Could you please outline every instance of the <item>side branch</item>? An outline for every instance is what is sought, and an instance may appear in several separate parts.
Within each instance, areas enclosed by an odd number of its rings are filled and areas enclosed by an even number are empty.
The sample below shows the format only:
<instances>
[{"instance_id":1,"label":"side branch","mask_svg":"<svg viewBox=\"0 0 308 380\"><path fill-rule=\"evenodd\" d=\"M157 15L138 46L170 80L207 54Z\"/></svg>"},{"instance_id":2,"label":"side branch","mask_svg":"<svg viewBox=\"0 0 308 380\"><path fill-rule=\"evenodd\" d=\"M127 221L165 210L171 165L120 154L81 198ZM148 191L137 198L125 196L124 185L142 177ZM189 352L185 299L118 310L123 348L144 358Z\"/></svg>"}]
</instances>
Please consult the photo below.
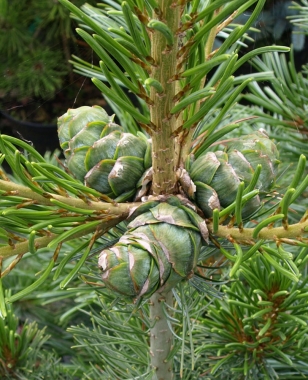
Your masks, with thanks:
<instances>
[{"instance_id":1,"label":"side branch","mask_svg":"<svg viewBox=\"0 0 308 380\"><path fill-rule=\"evenodd\" d=\"M29 241L25 241L12 245L14 246L8 245L0 248L0 258L5 259L10 257L24 254L29 252ZM41 248L47 247L53 240L59 236L59 235L50 232L47 236L40 237L34 240L34 244L37 250ZM120 217L118 217L107 221L103 221L99 233L98 231L98 236L100 236L123 220L124 219ZM63 239L63 242L80 238L90 233L94 233L95 230L97 230L97 226L92 227L76 233L70 236L66 239Z\"/></svg>"},{"instance_id":2,"label":"side branch","mask_svg":"<svg viewBox=\"0 0 308 380\"><path fill-rule=\"evenodd\" d=\"M36 201L40 204L48 206L55 206L52 200L55 200L72 207L91 211L95 211L115 215L121 215L122 217L126 217L132 209L136 208L142 204L138 202L124 203L113 203L90 201L89 199L86 203L84 200L78 198L62 196L55 194L46 193L46 196L43 196L37 193L25 186L8 181L0 180L0 190L8 192L12 192L14 195L22 197ZM2 194L0 197L4 197Z\"/></svg>"},{"instance_id":3,"label":"side branch","mask_svg":"<svg viewBox=\"0 0 308 380\"><path fill-rule=\"evenodd\" d=\"M289 225L287 229L282 226L280 227L266 227L261 230L258 234L257 239L271 240L290 239L294 239L300 241L308 237L308 220L291 225ZM255 228L246 228L240 229L232 227L224 226L220 225L214 235L238 242L254 241L254 232ZM212 227L212 223L208 224L209 231L213 232Z\"/></svg>"}]
</instances>

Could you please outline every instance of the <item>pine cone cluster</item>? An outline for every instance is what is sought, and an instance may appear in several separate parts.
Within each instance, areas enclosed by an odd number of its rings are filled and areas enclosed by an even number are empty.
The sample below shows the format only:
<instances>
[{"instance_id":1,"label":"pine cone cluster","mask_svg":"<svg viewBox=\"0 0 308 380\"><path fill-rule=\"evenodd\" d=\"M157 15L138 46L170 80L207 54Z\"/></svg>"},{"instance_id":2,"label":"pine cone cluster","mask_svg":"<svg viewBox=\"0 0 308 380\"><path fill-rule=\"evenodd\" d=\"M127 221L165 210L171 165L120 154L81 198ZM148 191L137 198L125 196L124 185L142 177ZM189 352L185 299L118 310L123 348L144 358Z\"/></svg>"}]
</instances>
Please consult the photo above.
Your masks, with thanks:
<instances>
[{"instance_id":1,"label":"pine cone cluster","mask_svg":"<svg viewBox=\"0 0 308 380\"><path fill-rule=\"evenodd\" d=\"M122 127L114 123L104 110L100 106L88 107L84 106L77 109L71 109L65 114L58 119L58 131L60 143L65 155L67 167L72 174L86 185L112 198L119 202L123 202L131 198L136 192L136 186L143 174L151 165L151 147L148 139L141 132L136 136L130 133L125 133Z\"/></svg>"},{"instance_id":2,"label":"pine cone cluster","mask_svg":"<svg viewBox=\"0 0 308 380\"><path fill-rule=\"evenodd\" d=\"M201 239L200 227L197 220L179 204L175 206L165 202L158 204L154 202L153 208L149 203L149 210L134 218L128 225L128 230L114 246L101 252L99 259L99 266L103 272L102 279L107 287L127 297L137 298L148 297L156 291L167 291L174 287L177 283L192 276L196 265L201 246Z\"/></svg>"},{"instance_id":3,"label":"pine cone cluster","mask_svg":"<svg viewBox=\"0 0 308 380\"><path fill-rule=\"evenodd\" d=\"M134 212L127 231L114 246L101 252L99 262L103 281L108 288L126 297L133 299L148 297L156 291L168 291L179 282L192 276L197 263L201 246L207 238L205 222L193 211L183 206L177 198L171 197L168 201L150 203ZM86 185L119 202L133 199L137 192L137 187L146 170L151 167L151 143L143 133L135 135L126 132L109 117L101 107L95 106L68 110L58 121L58 130L60 143L65 155L67 168L74 176ZM256 187L265 193L272 187L277 173L278 153L276 146L262 130L249 135L231 141L224 151L207 152L196 159L189 156L188 173L195 189L194 194L190 194L191 199L203 212L205 217L211 217L213 210L226 207L235 201L240 182L249 185L258 164L263 166ZM260 206L260 197L256 196L248 201L243 207L243 216L248 216Z\"/></svg>"}]
</instances>

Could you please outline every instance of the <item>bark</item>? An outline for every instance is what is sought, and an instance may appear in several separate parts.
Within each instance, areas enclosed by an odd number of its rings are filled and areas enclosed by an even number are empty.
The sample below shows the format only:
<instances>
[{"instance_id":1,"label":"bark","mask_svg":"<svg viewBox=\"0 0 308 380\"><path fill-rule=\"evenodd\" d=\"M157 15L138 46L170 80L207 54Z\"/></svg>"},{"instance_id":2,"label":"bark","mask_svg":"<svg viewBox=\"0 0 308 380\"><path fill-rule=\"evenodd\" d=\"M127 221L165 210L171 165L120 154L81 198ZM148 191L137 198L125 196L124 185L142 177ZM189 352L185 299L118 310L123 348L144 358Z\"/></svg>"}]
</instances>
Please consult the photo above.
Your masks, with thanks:
<instances>
[{"instance_id":1,"label":"bark","mask_svg":"<svg viewBox=\"0 0 308 380\"><path fill-rule=\"evenodd\" d=\"M151 122L154 129L152 136L152 156L153 176L152 189L154 195L167 194L172 194L177 192L177 181L176 172L178 164L179 150L178 141L172 135L181 122L181 119L171 116L170 111L175 104L174 98L179 89L177 83L170 80L176 73L178 46L179 41L176 32L180 25L181 7L174 5L173 0L159 0L158 3L161 11L155 17L166 24L174 37L174 42L172 46L169 46L166 39L163 34L155 30L150 31L151 45L151 55L155 62L155 65L152 70L151 77L160 82L163 88L163 93L158 93L153 87L151 90L151 99L153 104L150 109L151 115ZM150 308L151 312L150 316L152 325L150 338L151 360L151 365L155 372L152 380L169 380L173 379L173 360L166 359L172 347L173 341L173 337L167 322L167 317L163 311L163 303L166 302L172 305L172 293L170 292L162 297L160 293L155 293L150 300Z\"/></svg>"},{"instance_id":2,"label":"bark","mask_svg":"<svg viewBox=\"0 0 308 380\"><path fill-rule=\"evenodd\" d=\"M151 43L151 55L155 62L155 64L152 69L151 77L160 82L164 90L160 94L152 86L151 93L151 99L153 103L150 110L151 114L151 121L154 128L152 136L152 153L153 175L153 183L152 187L154 195L167 194L176 193L176 171L178 162L178 151L177 140L173 138L172 133L176 130L180 120L170 114L170 111L175 104L174 97L178 91L178 87L176 81L169 81L176 73L178 45L178 38L176 32L179 26L181 10L179 6L175 7L171 0L166 1L159 1L161 13L157 20L164 22L169 28L174 38L173 46L169 46L166 39L163 34L155 30L150 31Z\"/></svg>"},{"instance_id":3,"label":"bark","mask_svg":"<svg viewBox=\"0 0 308 380\"><path fill-rule=\"evenodd\" d=\"M150 317L153 325L150 331L150 345L151 365L155 372L153 376L152 380L170 380L174 379L173 372L173 360L168 360L167 358L172 348L173 342L173 337L169 326L168 326L166 314L164 312L164 303L171 304L173 303L172 291L163 296L157 292L151 297L150 304Z\"/></svg>"}]
</instances>

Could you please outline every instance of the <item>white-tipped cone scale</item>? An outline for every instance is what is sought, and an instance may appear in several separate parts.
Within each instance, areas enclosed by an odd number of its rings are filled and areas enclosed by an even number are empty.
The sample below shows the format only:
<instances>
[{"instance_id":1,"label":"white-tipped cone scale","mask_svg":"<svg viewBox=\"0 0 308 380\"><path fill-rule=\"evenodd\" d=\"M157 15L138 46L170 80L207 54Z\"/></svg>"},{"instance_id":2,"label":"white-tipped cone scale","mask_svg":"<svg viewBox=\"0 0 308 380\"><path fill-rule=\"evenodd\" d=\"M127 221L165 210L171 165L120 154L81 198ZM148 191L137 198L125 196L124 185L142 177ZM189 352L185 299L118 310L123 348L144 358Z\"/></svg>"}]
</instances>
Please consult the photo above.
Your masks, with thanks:
<instances>
[{"instance_id":1,"label":"white-tipped cone scale","mask_svg":"<svg viewBox=\"0 0 308 380\"><path fill-rule=\"evenodd\" d=\"M256 189L266 192L272 187L277 173L278 159L278 151L275 145L262 130L254 133L231 141L227 146L225 151L208 152L198 157L191 165L189 171L190 177L196 188L195 194L193 199L202 210L206 217L211 217L214 209L218 209L226 207L235 201L239 185L242 182L248 185L258 164L262 166L260 177L256 185ZM243 211L243 216L247 217L257 209L260 205L260 197L256 196L245 204Z\"/></svg>"},{"instance_id":2,"label":"white-tipped cone scale","mask_svg":"<svg viewBox=\"0 0 308 380\"><path fill-rule=\"evenodd\" d=\"M106 287L131 300L150 297L154 292L167 292L181 281L193 276L197 263L202 242L207 240L207 228L204 220L191 209L182 205L178 197L167 197L168 201L144 203L131 216L127 231L114 246L101 252L99 259L99 266L102 271L102 279ZM60 118L58 123L60 144L64 151L68 168L77 178L88 186L122 203L136 195L138 183L151 164L151 144L143 133L134 134L124 132L123 128L113 123L106 113L101 107L94 107L81 107L75 110L70 110ZM200 207L206 217L210 217L215 208L226 207L235 201L239 185L242 181L248 186L259 163L262 167L261 174L255 187L267 192L274 182L278 163L278 153L274 144L262 130L241 138L232 140L224 151L208 152L199 157L189 165L188 180L193 190L186 194ZM259 207L260 199L257 195L245 204L242 211L244 217L249 215Z\"/></svg>"},{"instance_id":3,"label":"white-tipped cone scale","mask_svg":"<svg viewBox=\"0 0 308 380\"><path fill-rule=\"evenodd\" d=\"M84 106L77 109L72 109L59 118L58 123L58 131L60 143L66 158L67 167L74 176L88 186L120 202L122 202L134 196L138 182L144 173L151 165L151 146L145 135L139 132L137 136L130 133L125 133L122 127L113 123L105 111L100 106L88 107Z\"/></svg>"},{"instance_id":4,"label":"white-tipped cone scale","mask_svg":"<svg viewBox=\"0 0 308 380\"><path fill-rule=\"evenodd\" d=\"M99 266L102 271L102 279L106 287L126 297L137 299L141 297L149 297L156 291L168 291L181 281L189 278L193 275L201 248L202 238L207 239L205 224L197 214L181 205L175 206L165 203L159 203L135 218L128 226L128 230L114 246L101 252L99 259Z\"/></svg>"}]
</instances>

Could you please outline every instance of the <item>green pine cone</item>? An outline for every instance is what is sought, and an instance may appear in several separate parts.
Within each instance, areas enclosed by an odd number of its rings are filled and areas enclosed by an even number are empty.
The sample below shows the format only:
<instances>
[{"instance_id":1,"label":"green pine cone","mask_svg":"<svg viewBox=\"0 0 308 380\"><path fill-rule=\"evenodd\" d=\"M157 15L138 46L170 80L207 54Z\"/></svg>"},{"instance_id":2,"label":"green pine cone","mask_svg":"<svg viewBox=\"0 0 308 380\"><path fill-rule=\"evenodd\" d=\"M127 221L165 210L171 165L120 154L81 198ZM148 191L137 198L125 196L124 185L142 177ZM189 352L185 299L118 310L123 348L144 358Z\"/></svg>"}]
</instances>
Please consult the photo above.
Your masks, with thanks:
<instances>
[{"instance_id":1,"label":"green pine cone","mask_svg":"<svg viewBox=\"0 0 308 380\"><path fill-rule=\"evenodd\" d=\"M93 188L102 193L121 202L130 198L135 194L137 184L143 174L151 165L151 147L149 142L145 136L141 132L136 136L129 133L125 133L122 127L113 123L103 108L97 106L89 107L85 106L75 109L71 109L58 119L58 132L60 143L66 158L67 167L73 175L87 186Z\"/></svg>"},{"instance_id":2,"label":"green pine cone","mask_svg":"<svg viewBox=\"0 0 308 380\"><path fill-rule=\"evenodd\" d=\"M278 151L275 145L264 132L260 130L252 134L233 140L227 147L225 151L208 152L196 159L190 166L189 174L196 187L194 199L204 213L206 217L211 217L214 209L228 206L235 201L239 184L243 182L248 185L258 164L262 165L261 173L256 188L266 192L273 186L277 172L278 162ZM243 216L247 217L255 211L261 205L260 198L256 196L245 204L243 208Z\"/></svg>"},{"instance_id":3,"label":"green pine cone","mask_svg":"<svg viewBox=\"0 0 308 380\"><path fill-rule=\"evenodd\" d=\"M189 278L193 275L201 247L201 235L204 231L202 224L204 222L198 215L182 206L173 206L167 203L159 203L134 219L128 226L128 230L113 247L102 251L99 257L99 266L103 272L102 279L106 287L126 297L137 299L141 297L149 297L156 291L168 291L181 281Z\"/></svg>"}]
</instances>

